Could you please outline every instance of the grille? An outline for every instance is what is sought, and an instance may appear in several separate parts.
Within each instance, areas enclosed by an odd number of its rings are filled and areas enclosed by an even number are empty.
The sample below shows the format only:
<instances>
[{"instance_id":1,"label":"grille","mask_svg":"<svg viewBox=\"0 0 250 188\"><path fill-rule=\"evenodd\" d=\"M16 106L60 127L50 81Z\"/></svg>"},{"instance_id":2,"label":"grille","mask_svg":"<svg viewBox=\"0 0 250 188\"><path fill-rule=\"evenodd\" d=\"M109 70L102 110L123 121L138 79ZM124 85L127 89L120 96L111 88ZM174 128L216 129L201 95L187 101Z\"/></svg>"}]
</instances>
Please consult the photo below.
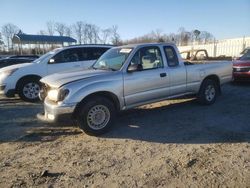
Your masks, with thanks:
<instances>
[{"instance_id":1,"label":"grille","mask_svg":"<svg viewBox=\"0 0 250 188\"><path fill-rule=\"evenodd\" d=\"M236 72L250 72L250 67L245 67L247 68L241 67L243 68L239 67L241 68L233 68L233 71Z\"/></svg>"}]
</instances>

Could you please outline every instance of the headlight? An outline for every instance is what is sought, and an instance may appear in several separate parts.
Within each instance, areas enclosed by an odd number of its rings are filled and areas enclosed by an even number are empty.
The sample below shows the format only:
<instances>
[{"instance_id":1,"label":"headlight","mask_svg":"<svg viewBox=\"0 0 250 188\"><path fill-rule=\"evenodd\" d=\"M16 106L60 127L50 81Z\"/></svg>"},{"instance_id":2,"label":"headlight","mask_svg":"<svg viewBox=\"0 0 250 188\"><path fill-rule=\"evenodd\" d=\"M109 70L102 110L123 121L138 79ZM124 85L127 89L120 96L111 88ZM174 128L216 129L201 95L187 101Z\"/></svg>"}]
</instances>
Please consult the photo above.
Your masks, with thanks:
<instances>
[{"instance_id":1,"label":"headlight","mask_svg":"<svg viewBox=\"0 0 250 188\"><path fill-rule=\"evenodd\" d=\"M18 70L18 68L14 68L16 69L7 70L0 73L0 80L3 78L7 77L11 75L16 71Z\"/></svg>"},{"instance_id":2,"label":"headlight","mask_svg":"<svg viewBox=\"0 0 250 188\"><path fill-rule=\"evenodd\" d=\"M53 101L57 102L59 101L63 101L69 93L69 90L67 89L59 89L61 90L55 89L53 89L49 91L48 94L48 98Z\"/></svg>"},{"instance_id":3,"label":"headlight","mask_svg":"<svg viewBox=\"0 0 250 188\"><path fill-rule=\"evenodd\" d=\"M48 93L48 95L47 95L49 99L53 101L57 101L58 97L59 90L53 89L54 90L49 90Z\"/></svg>"}]
</instances>

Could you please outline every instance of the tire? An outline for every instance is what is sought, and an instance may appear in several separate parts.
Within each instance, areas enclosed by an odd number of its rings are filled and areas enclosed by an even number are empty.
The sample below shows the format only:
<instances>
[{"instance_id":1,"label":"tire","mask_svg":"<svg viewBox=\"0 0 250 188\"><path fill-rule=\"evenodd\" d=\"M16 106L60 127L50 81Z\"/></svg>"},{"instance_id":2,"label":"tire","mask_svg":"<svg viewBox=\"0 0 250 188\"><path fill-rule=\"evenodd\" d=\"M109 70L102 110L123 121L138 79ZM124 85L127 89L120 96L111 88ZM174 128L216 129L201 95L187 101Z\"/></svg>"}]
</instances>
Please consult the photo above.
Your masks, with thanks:
<instances>
[{"instance_id":1,"label":"tire","mask_svg":"<svg viewBox=\"0 0 250 188\"><path fill-rule=\"evenodd\" d=\"M207 79L202 83L198 96L198 100L200 104L205 105L210 105L214 103L215 102L218 95L218 87L217 83L213 80L209 79Z\"/></svg>"},{"instance_id":2,"label":"tire","mask_svg":"<svg viewBox=\"0 0 250 188\"><path fill-rule=\"evenodd\" d=\"M39 94L38 96L41 86L41 85L39 81L39 78L35 79L36 78L26 78L20 82L17 87L18 94L21 99L28 102L35 102L39 101Z\"/></svg>"},{"instance_id":3,"label":"tire","mask_svg":"<svg viewBox=\"0 0 250 188\"><path fill-rule=\"evenodd\" d=\"M76 116L78 126L87 134L89 135L96 136L103 134L109 130L113 124L114 123L115 115L115 108L113 103L108 99L104 97L92 97L86 102L80 105L79 113Z\"/></svg>"}]
</instances>

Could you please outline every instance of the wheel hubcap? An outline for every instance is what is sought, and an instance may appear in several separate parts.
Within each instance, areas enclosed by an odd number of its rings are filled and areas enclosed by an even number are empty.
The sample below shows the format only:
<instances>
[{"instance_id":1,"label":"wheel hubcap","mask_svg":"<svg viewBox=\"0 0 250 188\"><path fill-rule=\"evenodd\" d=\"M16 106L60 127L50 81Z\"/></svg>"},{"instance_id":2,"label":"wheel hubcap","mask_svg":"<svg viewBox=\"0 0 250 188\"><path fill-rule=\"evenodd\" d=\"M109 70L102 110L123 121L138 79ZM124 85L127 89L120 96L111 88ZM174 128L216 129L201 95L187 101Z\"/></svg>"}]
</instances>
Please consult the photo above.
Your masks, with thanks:
<instances>
[{"instance_id":1,"label":"wheel hubcap","mask_svg":"<svg viewBox=\"0 0 250 188\"><path fill-rule=\"evenodd\" d=\"M98 130L104 128L106 126L110 119L110 112L108 108L106 106L102 105L97 105L93 107L89 110L89 111L87 115L87 122L89 127L95 130Z\"/></svg>"},{"instance_id":2,"label":"wheel hubcap","mask_svg":"<svg viewBox=\"0 0 250 188\"><path fill-rule=\"evenodd\" d=\"M214 99L216 92L216 91L213 85L208 85L205 91L206 100L210 102L211 101Z\"/></svg>"},{"instance_id":3,"label":"wheel hubcap","mask_svg":"<svg viewBox=\"0 0 250 188\"><path fill-rule=\"evenodd\" d=\"M32 82L33 83L29 83L24 86L23 91L24 96L29 99L33 99L37 98L40 90L40 88L39 84Z\"/></svg>"}]
</instances>

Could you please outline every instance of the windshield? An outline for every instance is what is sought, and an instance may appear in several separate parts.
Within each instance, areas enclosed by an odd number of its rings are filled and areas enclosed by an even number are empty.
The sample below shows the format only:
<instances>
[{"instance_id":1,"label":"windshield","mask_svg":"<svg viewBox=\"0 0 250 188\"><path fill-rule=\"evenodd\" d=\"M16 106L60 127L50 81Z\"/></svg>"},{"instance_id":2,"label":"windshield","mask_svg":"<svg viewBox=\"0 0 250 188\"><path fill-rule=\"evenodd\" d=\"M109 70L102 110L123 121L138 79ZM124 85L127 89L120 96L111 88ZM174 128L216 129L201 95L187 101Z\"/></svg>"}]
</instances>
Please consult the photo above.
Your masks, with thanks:
<instances>
[{"instance_id":1,"label":"windshield","mask_svg":"<svg viewBox=\"0 0 250 188\"><path fill-rule=\"evenodd\" d=\"M94 69L110 69L115 71L120 69L126 60L132 50L132 48L115 48L109 50L101 56L93 66Z\"/></svg>"},{"instance_id":2,"label":"windshield","mask_svg":"<svg viewBox=\"0 0 250 188\"><path fill-rule=\"evenodd\" d=\"M50 59L56 52L60 50L61 49L56 49L54 50L49 52L43 55L37 59L32 62L34 63L39 63L45 59Z\"/></svg>"},{"instance_id":3,"label":"windshield","mask_svg":"<svg viewBox=\"0 0 250 188\"><path fill-rule=\"evenodd\" d=\"M244 49L240 54L244 55L245 54L250 52L250 49Z\"/></svg>"},{"instance_id":4,"label":"windshield","mask_svg":"<svg viewBox=\"0 0 250 188\"><path fill-rule=\"evenodd\" d=\"M249 60L250 60L250 50L248 50L247 53L245 53L241 58L240 56L240 60L246 60L244 61Z\"/></svg>"}]
</instances>

